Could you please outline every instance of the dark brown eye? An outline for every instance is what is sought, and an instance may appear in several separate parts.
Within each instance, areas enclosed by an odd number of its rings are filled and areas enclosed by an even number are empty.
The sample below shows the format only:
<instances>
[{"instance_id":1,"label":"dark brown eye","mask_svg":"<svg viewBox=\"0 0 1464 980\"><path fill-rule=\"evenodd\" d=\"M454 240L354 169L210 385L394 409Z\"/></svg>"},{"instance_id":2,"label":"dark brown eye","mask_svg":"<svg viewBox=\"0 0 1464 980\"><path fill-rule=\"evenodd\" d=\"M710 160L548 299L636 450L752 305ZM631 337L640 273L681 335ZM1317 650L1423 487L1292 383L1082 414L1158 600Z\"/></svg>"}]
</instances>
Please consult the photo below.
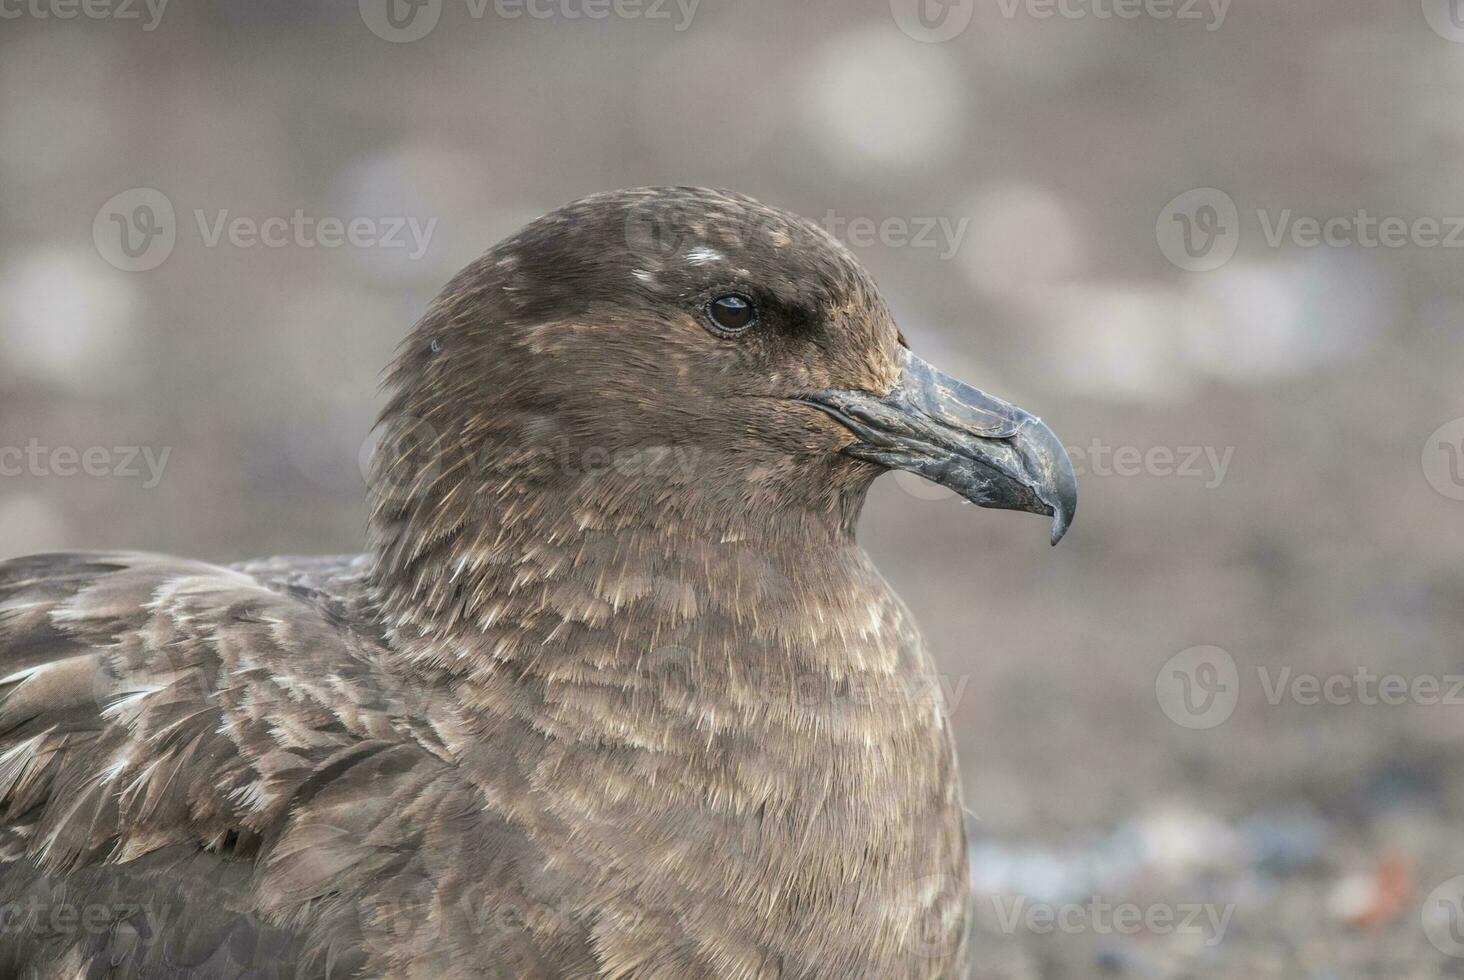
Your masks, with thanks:
<instances>
[{"instance_id":1,"label":"dark brown eye","mask_svg":"<svg viewBox=\"0 0 1464 980\"><path fill-rule=\"evenodd\" d=\"M707 304L706 313L718 332L725 334L737 334L745 331L757 322L758 316L757 308L748 297L736 294L730 294L716 298Z\"/></svg>"}]
</instances>

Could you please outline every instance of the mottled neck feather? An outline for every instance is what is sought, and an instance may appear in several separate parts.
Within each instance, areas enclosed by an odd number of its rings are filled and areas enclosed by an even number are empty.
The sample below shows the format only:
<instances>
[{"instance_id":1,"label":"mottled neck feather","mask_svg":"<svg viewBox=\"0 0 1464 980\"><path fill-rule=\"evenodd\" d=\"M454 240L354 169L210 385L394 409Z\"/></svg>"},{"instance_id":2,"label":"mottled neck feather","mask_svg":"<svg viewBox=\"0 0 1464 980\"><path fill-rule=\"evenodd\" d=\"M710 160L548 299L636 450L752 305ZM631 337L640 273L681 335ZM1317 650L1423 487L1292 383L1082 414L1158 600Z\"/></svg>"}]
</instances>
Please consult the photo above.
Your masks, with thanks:
<instances>
[{"instance_id":1,"label":"mottled neck feather","mask_svg":"<svg viewBox=\"0 0 1464 980\"><path fill-rule=\"evenodd\" d=\"M949 793L949 750L940 691L907 612L857 546L845 520L788 509L712 528L697 496L632 485L621 475L603 476L569 494L532 492L533 479L507 480L494 471L473 498L488 505L450 509L464 488L444 489L426 514L411 507L377 510L378 587L400 670L452 688L471 726L486 733L509 717L568 746L618 747L633 757L665 760L720 760L709 771L734 770L750 752L787 778L728 779L719 808L731 815L764 812L812 820L810 807L845 806L891 835L909 813ZM890 762L868 770L852 761L872 754ZM832 780L824 795L806 793L807 781ZM692 780L686 805L708 786ZM902 781L902 792L890 792L881 780Z\"/></svg>"},{"instance_id":2,"label":"mottled neck feather","mask_svg":"<svg viewBox=\"0 0 1464 980\"><path fill-rule=\"evenodd\" d=\"M415 416L386 419L383 457L373 478L370 547L376 559L374 587L398 649L414 663L464 676L498 663L576 656L587 666L641 658L660 647L689 642L699 628L735 626L737 636L760 628L775 636L783 621L799 624L848 600L849 576L872 574L852 538L866 483L844 487L833 477L772 481L753 487L736 474L737 459L717 460L691 446L665 446L624 454L577 452L551 440L526 448L522 433L501 431L470 439L438 435L449 423L425 424ZM786 491L789 485L809 488L797 499Z\"/></svg>"},{"instance_id":3,"label":"mottled neck feather","mask_svg":"<svg viewBox=\"0 0 1464 980\"><path fill-rule=\"evenodd\" d=\"M614 896L657 888L671 869L687 907L714 907L755 945L787 950L789 969L812 976L810 963L837 963L829 975L938 977L960 953L965 897L964 846L953 748L939 683L907 612L854 541L853 527L871 473L834 469L802 480L771 478L748 483L745 461L702 455L692 465L638 460L658 475L603 459L578 472L584 455L523 448L524 421L512 410L468 421L418 408L387 416L389 448L416 417L433 420L413 453L385 453L372 485L375 581L399 672L451 692L467 740L463 763L490 786L515 759L533 793L501 792L497 798L523 801L515 817L532 826L573 814L573 847L558 858L610 870ZM941 941L910 952L934 922Z\"/></svg>"}]
</instances>

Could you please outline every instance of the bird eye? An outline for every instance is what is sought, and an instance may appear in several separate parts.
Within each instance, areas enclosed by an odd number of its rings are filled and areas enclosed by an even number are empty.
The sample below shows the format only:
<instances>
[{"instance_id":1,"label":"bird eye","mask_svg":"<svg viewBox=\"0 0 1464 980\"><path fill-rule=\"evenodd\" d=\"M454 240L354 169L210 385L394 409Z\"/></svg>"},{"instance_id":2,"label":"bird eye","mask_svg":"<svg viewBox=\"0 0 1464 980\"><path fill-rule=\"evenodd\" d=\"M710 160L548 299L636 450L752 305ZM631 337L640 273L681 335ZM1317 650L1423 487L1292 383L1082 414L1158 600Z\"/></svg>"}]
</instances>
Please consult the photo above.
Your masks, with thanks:
<instances>
[{"instance_id":1,"label":"bird eye","mask_svg":"<svg viewBox=\"0 0 1464 980\"><path fill-rule=\"evenodd\" d=\"M757 308L748 297L736 294L730 294L716 298L707 304L706 315L721 334L740 334L756 323L758 318Z\"/></svg>"}]
</instances>

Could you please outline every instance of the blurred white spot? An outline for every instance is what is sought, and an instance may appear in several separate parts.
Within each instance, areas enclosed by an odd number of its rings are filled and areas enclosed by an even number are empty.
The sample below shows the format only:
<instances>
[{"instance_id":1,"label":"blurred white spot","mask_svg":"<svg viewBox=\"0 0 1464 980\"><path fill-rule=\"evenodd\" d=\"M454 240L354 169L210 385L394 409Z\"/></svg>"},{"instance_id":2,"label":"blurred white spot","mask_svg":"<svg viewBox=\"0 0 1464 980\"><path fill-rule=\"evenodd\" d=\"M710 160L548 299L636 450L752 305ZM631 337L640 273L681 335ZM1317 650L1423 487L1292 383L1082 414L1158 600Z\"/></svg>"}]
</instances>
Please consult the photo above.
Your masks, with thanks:
<instances>
[{"instance_id":1,"label":"blurred white spot","mask_svg":"<svg viewBox=\"0 0 1464 980\"><path fill-rule=\"evenodd\" d=\"M1086 252L1081 231L1069 208L1056 196L1036 186L1017 182L987 185L965 203L964 212L973 218L969 246L964 251L963 260L966 273L975 286L993 295L1020 298L1080 272L1085 265Z\"/></svg>"},{"instance_id":2,"label":"blurred white spot","mask_svg":"<svg viewBox=\"0 0 1464 980\"><path fill-rule=\"evenodd\" d=\"M1071 391L1092 396L1149 401L1173 401L1184 397L1204 375L1236 383L1265 383L1305 374L1359 357L1373 347L1386 328L1393 297L1371 254L1355 249L1325 249L1302 258L1269 265L1234 263L1214 272L1188 278L1183 291L1147 285L1081 282L1049 291L1020 304L1049 334L1054 368Z\"/></svg>"},{"instance_id":3,"label":"blurred white spot","mask_svg":"<svg viewBox=\"0 0 1464 980\"><path fill-rule=\"evenodd\" d=\"M1378 901L1375 877L1367 873L1354 873L1337 880L1327 897L1327 908L1333 917L1345 921L1354 922L1361 919Z\"/></svg>"},{"instance_id":4,"label":"blurred white spot","mask_svg":"<svg viewBox=\"0 0 1464 980\"><path fill-rule=\"evenodd\" d=\"M1035 901L1060 902L1080 893L1090 884L1087 878L1069 856L1033 848L1015 848L992 844L972 847L971 866L972 888L979 893L998 894L1008 893L1026 896Z\"/></svg>"},{"instance_id":5,"label":"blurred white spot","mask_svg":"<svg viewBox=\"0 0 1464 980\"><path fill-rule=\"evenodd\" d=\"M1358 250L1327 249L1297 260L1267 265L1234 264L1191 282L1191 294L1211 315L1185 320L1188 360L1200 371L1233 381L1264 381L1307 373L1340 361L1351 360L1370 349L1385 329L1390 297L1371 256Z\"/></svg>"},{"instance_id":6,"label":"blurred white spot","mask_svg":"<svg viewBox=\"0 0 1464 980\"><path fill-rule=\"evenodd\" d=\"M1143 858L1131 832L1123 830L1103 838L1058 848L1006 844L992 840L974 842L970 850L971 887L976 893L1021 895L1035 902L1066 902L1119 888L1140 870Z\"/></svg>"},{"instance_id":7,"label":"blurred white spot","mask_svg":"<svg viewBox=\"0 0 1464 980\"><path fill-rule=\"evenodd\" d=\"M1224 867L1232 863L1241 845L1233 829L1213 816L1186 808L1160 810L1138 822L1135 828L1145 863L1157 870L1178 875L1198 869Z\"/></svg>"},{"instance_id":8,"label":"blurred white spot","mask_svg":"<svg viewBox=\"0 0 1464 980\"><path fill-rule=\"evenodd\" d=\"M1102 283L1080 283L1054 290L1030 301L1030 308L1051 336L1049 346L1055 370L1071 391L1092 396L1147 401L1175 401L1185 396L1193 385L1183 357L1187 323L1204 318L1205 309L1177 291L1145 286ZM1198 325L1189 330L1203 331Z\"/></svg>"},{"instance_id":9,"label":"blurred white spot","mask_svg":"<svg viewBox=\"0 0 1464 980\"><path fill-rule=\"evenodd\" d=\"M949 55L942 49L912 44L899 33L870 28L836 36L815 53L805 81L803 99L812 143L822 149L834 165L856 172L896 169L920 173L949 159L962 145L968 112L965 103L969 89Z\"/></svg>"},{"instance_id":10,"label":"blurred white spot","mask_svg":"<svg viewBox=\"0 0 1464 980\"><path fill-rule=\"evenodd\" d=\"M126 275L103 264L94 253L54 249L31 252L0 274L0 337L3 341L4 357L0 359L0 371L22 378L60 385L84 395L125 390L139 382L136 374L138 290Z\"/></svg>"},{"instance_id":11,"label":"blurred white spot","mask_svg":"<svg viewBox=\"0 0 1464 980\"><path fill-rule=\"evenodd\" d=\"M724 256L715 250L703 247L699 247L689 251L687 258L691 265L700 266L722 261Z\"/></svg>"}]
</instances>

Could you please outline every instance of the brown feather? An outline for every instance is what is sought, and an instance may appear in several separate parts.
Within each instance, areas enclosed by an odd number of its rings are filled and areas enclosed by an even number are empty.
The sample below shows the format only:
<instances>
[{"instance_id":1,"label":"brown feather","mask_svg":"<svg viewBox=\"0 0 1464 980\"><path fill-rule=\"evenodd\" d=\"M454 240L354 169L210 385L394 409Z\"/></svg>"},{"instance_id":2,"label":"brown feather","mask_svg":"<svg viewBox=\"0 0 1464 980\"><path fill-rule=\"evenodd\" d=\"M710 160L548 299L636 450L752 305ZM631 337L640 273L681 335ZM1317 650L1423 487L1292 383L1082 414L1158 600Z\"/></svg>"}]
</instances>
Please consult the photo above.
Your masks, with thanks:
<instances>
[{"instance_id":1,"label":"brown feather","mask_svg":"<svg viewBox=\"0 0 1464 980\"><path fill-rule=\"evenodd\" d=\"M93 909L98 929L47 925L0 931L0 975L238 976L246 966L277 977L931 980L962 975L967 900L964 837L950 728L912 618L854 542L853 525L876 467L837 455L848 433L782 397L810 386L889 389L900 338L872 283L845 250L804 221L724 192L674 189L593 197L535 223L454 278L403 347L374 478L368 556L264 560L227 568L143 554L41 556L0 564L0 906L36 898L41 913ZM695 302L710 275L719 286L756 282L776 327L742 344L720 341L697 320ZM634 232L641 217L675 233L671 249L647 249ZM690 244L725 256L717 270L684 261Z\"/></svg>"}]
</instances>

